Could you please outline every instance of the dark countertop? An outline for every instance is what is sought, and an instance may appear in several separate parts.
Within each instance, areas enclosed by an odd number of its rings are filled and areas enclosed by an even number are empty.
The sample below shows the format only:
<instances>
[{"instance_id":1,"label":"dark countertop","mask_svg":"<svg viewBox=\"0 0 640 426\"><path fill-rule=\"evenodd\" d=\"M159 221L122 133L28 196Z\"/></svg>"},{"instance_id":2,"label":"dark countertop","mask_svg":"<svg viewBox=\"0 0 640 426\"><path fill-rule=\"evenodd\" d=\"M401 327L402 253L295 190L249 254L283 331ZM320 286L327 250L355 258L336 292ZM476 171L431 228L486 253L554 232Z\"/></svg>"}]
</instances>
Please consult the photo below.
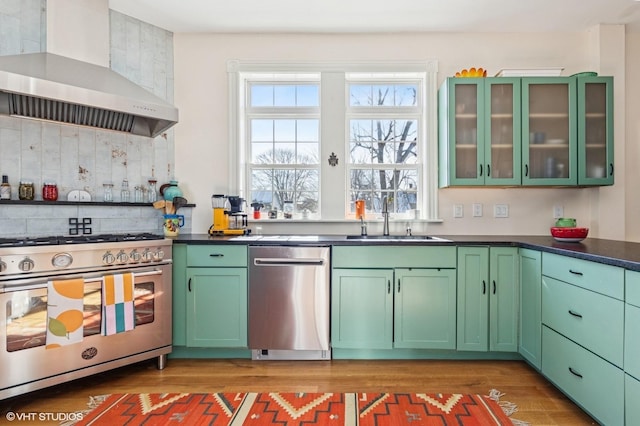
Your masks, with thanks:
<instances>
[{"instance_id":1,"label":"dark countertop","mask_svg":"<svg viewBox=\"0 0 640 426\"><path fill-rule=\"evenodd\" d=\"M439 235L437 236L451 241L431 241L427 242L418 240L409 242L378 241L372 240L364 242L359 240L347 240L346 235L319 235L317 239L312 241L299 240L295 241L289 240L246 240L238 241L232 236L213 237L206 234L181 234L174 239L174 243L197 244L217 244L272 245L351 245L355 246L368 245L401 245L405 246L422 245L503 245L526 248L568 256L620 267L640 272L640 243L626 242L622 241L588 238L578 243L557 242L550 236L493 236ZM267 234L259 237L269 237Z\"/></svg>"}]
</instances>

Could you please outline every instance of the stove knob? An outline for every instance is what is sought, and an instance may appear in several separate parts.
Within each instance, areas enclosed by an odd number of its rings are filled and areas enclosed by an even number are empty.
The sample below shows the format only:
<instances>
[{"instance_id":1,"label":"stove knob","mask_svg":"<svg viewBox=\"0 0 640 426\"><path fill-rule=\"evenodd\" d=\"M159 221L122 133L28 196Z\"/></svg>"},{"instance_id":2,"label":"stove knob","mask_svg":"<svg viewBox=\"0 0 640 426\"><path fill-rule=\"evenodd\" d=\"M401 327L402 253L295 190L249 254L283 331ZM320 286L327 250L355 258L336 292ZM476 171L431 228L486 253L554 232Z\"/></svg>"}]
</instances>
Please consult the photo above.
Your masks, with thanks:
<instances>
[{"instance_id":1,"label":"stove knob","mask_svg":"<svg viewBox=\"0 0 640 426\"><path fill-rule=\"evenodd\" d=\"M0 272L4 272L5 271L7 267L6 263L0 260Z\"/></svg>"},{"instance_id":2,"label":"stove knob","mask_svg":"<svg viewBox=\"0 0 640 426\"><path fill-rule=\"evenodd\" d=\"M19 262L18 266L21 271L26 272L31 271L34 267L35 266L34 261L27 257L24 258L24 259Z\"/></svg>"},{"instance_id":3,"label":"stove knob","mask_svg":"<svg viewBox=\"0 0 640 426\"><path fill-rule=\"evenodd\" d=\"M116 260L120 263L125 263L129 260L129 256L123 251L125 250L120 250L120 251L116 256Z\"/></svg>"},{"instance_id":4,"label":"stove knob","mask_svg":"<svg viewBox=\"0 0 640 426\"><path fill-rule=\"evenodd\" d=\"M157 261L161 261L164 257L164 252L161 248L157 249L154 256Z\"/></svg>"},{"instance_id":5,"label":"stove knob","mask_svg":"<svg viewBox=\"0 0 640 426\"><path fill-rule=\"evenodd\" d=\"M136 263L141 261L142 255L135 249L130 252L129 257L133 262L137 262Z\"/></svg>"},{"instance_id":6,"label":"stove knob","mask_svg":"<svg viewBox=\"0 0 640 426\"><path fill-rule=\"evenodd\" d=\"M108 251L102 256L103 263L109 265L114 263L115 261L115 256L109 251Z\"/></svg>"},{"instance_id":7,"label":"stove knob","mask_svg":"<svg viewBox=\"0 0 640 426\"><path fill-rule=\"evenodd\" d=\"M153 254L147 247L143 252L141 256L142 256L142 261L145 262L149 262L153 260Z\"/></svg>"}]
</instances>

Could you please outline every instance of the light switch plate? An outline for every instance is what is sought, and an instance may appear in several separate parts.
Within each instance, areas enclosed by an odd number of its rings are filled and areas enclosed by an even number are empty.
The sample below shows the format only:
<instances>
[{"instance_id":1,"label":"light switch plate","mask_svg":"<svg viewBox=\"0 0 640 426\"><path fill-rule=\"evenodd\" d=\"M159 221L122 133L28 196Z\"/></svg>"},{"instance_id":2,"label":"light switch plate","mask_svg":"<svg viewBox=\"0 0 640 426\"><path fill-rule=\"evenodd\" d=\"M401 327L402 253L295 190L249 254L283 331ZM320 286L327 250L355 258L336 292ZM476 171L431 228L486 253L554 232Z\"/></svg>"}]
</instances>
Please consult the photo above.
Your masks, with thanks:
<instances>
[{"instance_id":1,"label":"light switch plate","mask_svg":"<svg viewBox=\"0 0 640 426\"><path fill-rule=\"evenodd\" d=\"M482 217L483 213L483 205L480 203L476 203L472 204L472 213L473 217Z\"/></svg>"},{"instance_id":2,"label":"light switch plate","mask_svg":"<svg viewBox=\"0 0 640 426\"><path fill-rule=\"evenodd\" d=\"M509 208L508 204L498 204L494 205L494 217L497 218L505 218L509 217Z\"/></svg>"},{"instance_id":3,"label":"light switch plate","mask_svg":"<svg viewBox=\"0 0 640 426\"><path fill-rule=\"evenodd\" d=\"M559 206L557 205L553 207L553 218L556 219L564 217L563 206Z\"/></svg>"},{"instance_id":4,"label":"light switch plate","mask_svg":"<svg viewBox=\"0 0 640 426\"><path fill-rule=\"evenodd\" d=\"M461 218L464 216L464 212L463 205L461 204L454 204L453 209L453 217L456 218Z\"/></svg>"}]
</instances>

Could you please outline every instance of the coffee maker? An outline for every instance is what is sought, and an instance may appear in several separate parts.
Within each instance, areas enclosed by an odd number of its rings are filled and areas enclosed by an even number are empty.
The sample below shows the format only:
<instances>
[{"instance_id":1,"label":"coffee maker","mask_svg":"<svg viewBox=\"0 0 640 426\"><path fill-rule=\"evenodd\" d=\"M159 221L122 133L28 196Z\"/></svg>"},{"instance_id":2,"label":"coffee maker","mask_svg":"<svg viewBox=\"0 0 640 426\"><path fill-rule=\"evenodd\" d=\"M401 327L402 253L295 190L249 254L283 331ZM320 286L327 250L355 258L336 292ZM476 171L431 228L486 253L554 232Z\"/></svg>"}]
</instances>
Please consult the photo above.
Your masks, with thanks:
<instances>
[{"instance_id":1,"label":"coffee maker","mask_svg":"<svg viewBox=\"0 0 640 426\"><path fill-rule=\"evenodd\" d=\"M244 199L237 196L228 196L221 194L213 194L211 199L213 212L213 224L208 230L209 235L243 235L251 233L248 227L247 215L243 211L243 207Z\"/></svg>"}]
</instances>

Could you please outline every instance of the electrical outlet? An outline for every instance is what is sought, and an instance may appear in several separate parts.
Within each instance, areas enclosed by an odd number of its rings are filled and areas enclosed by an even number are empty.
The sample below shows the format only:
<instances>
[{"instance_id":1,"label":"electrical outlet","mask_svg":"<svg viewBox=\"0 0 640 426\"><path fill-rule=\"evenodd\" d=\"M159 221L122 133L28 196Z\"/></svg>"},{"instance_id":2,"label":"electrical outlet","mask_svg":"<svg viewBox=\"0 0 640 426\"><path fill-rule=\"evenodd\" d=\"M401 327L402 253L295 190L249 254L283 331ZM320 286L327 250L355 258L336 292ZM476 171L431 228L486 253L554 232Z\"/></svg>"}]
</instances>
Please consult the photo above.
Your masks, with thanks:
<instances>
[{"instance_id":1,"label":"electrical outlet","mask_svg":"<svg viewBox=\"0 0 640 426\"><path fill-rule=\"evenodd\" d=\"M476 203L472 204L472 216L475 217L482 217L483 213L483 207L481 203Z\"/></svg>"},{"instance_id":2,"label":"electrical outlet","mask_svg":"<svg viewBox=\"0 0 640 426\"><path fill-rule=\"evenodd\" d=\"M454 204L453 209L453 217L456 218L461 218L464 216L463 209L463 205L461 204Z\"/></svg>"},{"instance_id":3,"label":"electrical outlet","mask_svg":"<svg viewBox=\"0 0 640 426\"><path fill-rule=\"evenodd\" d=\"M494 217L497 218L505 218L509 217L509 208L508 204L498 204L494 205Z\"/></svg>"},{"instance_id":4,"label":"electrical outlet","mask_svg":"<svg viewBox=\"0 0 640 426\"><path fill-rule=\"evenodd\" d=\"M557 205L553 207L553 218L556 219L564 217L563 206L559 206Z\"/></svg>"}]
</instances>

